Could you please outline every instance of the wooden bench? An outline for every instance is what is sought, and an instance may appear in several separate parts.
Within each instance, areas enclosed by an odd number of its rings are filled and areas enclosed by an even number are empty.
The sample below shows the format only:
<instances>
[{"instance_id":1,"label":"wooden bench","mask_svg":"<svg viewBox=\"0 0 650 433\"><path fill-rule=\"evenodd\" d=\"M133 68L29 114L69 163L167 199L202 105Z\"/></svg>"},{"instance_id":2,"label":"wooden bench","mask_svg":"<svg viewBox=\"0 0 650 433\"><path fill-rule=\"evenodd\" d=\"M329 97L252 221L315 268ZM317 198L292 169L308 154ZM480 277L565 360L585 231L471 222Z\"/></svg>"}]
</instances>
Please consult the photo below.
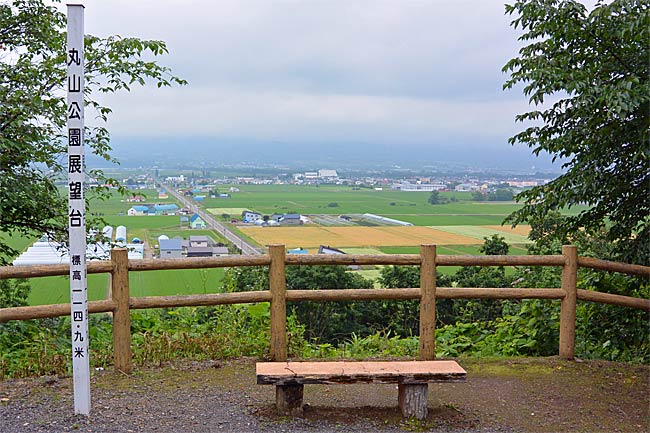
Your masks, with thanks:
<instances>
[{"instance_id":1,"label":"wooden bench","mask_svg":"<svg viewBox=\"0 0 650 433\"><path fill-rule=\"evenodd\" d=\"M325 362L271 362L257 363L256 368L257 384L276 386L276 406L280 412L298 414L302 413L303 388L305 384L398 383L398 404L404 416L424 419L427 415L427 391L429 382L463 382L466 378L466 372L454 361L440 360L438 361L397 361L361 362L347 361Z\"/></svg>"}]
</instances>

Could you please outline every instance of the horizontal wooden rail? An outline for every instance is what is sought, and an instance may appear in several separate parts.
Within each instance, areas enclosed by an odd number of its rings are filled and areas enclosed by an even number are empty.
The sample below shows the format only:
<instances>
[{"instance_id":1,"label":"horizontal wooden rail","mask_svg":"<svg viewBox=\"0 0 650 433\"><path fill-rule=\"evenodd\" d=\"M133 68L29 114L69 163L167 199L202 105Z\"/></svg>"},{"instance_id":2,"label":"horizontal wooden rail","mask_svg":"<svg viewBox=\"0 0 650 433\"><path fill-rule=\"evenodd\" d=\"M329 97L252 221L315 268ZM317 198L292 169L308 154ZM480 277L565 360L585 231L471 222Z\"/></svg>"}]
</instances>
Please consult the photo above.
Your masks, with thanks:
<instances>
[{"instance_id":1,"label":"horizontal wooden rail","mask_svg":"<svg viewBox=\"0 0 650 433\"><path fill-rule=\"evenodd\" d=\"M345 301L368 300L408 300L420 298L420 288L396 288L392 289L325 289L309 290L299 289L286 291L286 300L291 302L306 301Z\"/></svg>"},{"instance_id":2,"label":"horizontal wooden rail","mask_svg":"<svg viewBox=\"0 0 650 433\"><path fill-rule=\"evenodd\" d=\"M55 265L39 265L17 266L8 266L0 267L0 279L17 278L33 278L51 276L66 276L70 273L68 264L59 264ZM111 261L90 261L87 265L87 273L91 274L111 272L113 268Z\"/></svg>"},{"instance_id":3,"label":"horizontal wooden rail","mask_svg":"<svg viewBox=\"0 0 650 433\"><path fill-rule=\"evenodd\" d=\"M49 318L63 316L69 316L71 312L71 305L69 304L57 304L19 307L5 308L0 309L0 323L12 320L23 320ZM116 304L113 300L102 300L100 301L92 301L88 303L88 313L102 313L114 311Z\"/></svg>"},{"instance_id":4,"label":"horizontal wooden rail","mask_svg":"<svg viewBox=\"0 0 650 433\"><path fill-rule=\"evenodd\" d=\"M269 256L253 256L237 255L235 256L209 257L195 258L156 259L130 260L128 267L129 271L149 271L158 270L181 269L217 268L230 267L253 266L267 266L271 263Z\"/></svg>"},{"instance_id":5,"label":"horizontal wooden rail","mask_svg":"<svg viewBox=\"0 0 650 433\"><path fill-rule=\"evenodd\" d=\"M369 255L354 254L336 255L322 254L314 255L306 254L302 255L288 254L285 259L286 265L420 265L421 260L419 255L415 254L391 254Z\"/></svg>"},{"instance_id":6,"label":"horizontal wooden rail","mask_svg":"<svg viewBox=\"0 0 650 433\"><path fill-rule=\"evenodd\" d=\"M130 299L130 309L164 308L194 306L204 306L266 302L271 301L271 295L269 291L254 291L252 292L241 292L193 295L165 296L140 297Z\"/></svg>"},{"instance_id":7,"label":"horizontal wooden rail","mask_svg":"<svg viewBox=\"0 0 650 433\"><path fill-rule=\"evenodd\" d=\"M157 270L215 268L247 266L269 266L270 256L225 256L222 257L130 260L128 268L131 271L152 271ZM372 255L351 255L286 255L285 263L289 265L420 265L420 256L416 254ZM564 257L559 255L502 256L437 255L435 265L442 266L564 266ZM7 266L0 267L0 279L17 278L33 278L51 276L65 276L69 274L69 264L53 265ZM578 261L580 267L644 276L650 276L650 267L615 262L579 256ZM112 265L110 261L90 261L87 266L87 272L91 274L112 272Z\"/></svg>"},{"instance_id":8,"label":"horizontal wooden rail","mask_svg":"<svg viewBox=\"0 0 650 433\"><path fill-rule=\"evenodd\" d=\"M581 300L608 304L650 311L650 300L646 299L625 296L587 290L577 289L577 298Z\"/></svg>"},{"instance_id":9,"label":"horizontal wooden rail","mask_svg":"<svg viewBox=\"0 0 650 433\"><path fill-rule=\"evenodd\" d=\"M582 267L612 272L617 272L634 275L650 277L650 267L639 265L622 263L586 257L578 257L578 263L579 267Z\"/></svg>"},{"instance_id":10,"label":"horizontal wooden rail","mask_svg":"<svg viewBox=\"0 0 650 433\"><path fill-rule=\"evenodd\" d=\"M518 256L496 255L479 256L459 255L438 255L436 261L436 265L445 266L562 266L566 263L564 257L560 255L526 255Z\"/></svg>"},{"instance_id":11,"label":"horizontal wooden rail","mask_svg":"<svg viewBox=\"0 0 650 433\"><path fill-rule=\"evenodd\" d=\"M308 290L287 290L287 301L345 301L368 300L411 300L420 299L420 288L394 288L392 289L330 289ZM450 288L438 287L436 291L436 297L446 299L469 299L473 298L482 299L562 299L565 295L561 289L545 288Z\"/></svg>"},{"instance_id":12,"label":"horizontal wooden rail","mask_svg":"<svg viewBox=\"0 0 650 433\"><path fill-rule=\"evenodd\" d=\"M195 258L130 260L128 266L129 271L142 271L236 267L243 266L270 266L270 256L234 256ZM415 254L375 255L351 255L286 255L285 263L289 265L420 265L420 256ZM565 263L563 256L495 256L437 255L436 265L447 266L561 266ZM0 268L0 279L17 278L31 278L51 276L69 276L69 264L51 265L7 266ZM618 265L617 271L623 272L629 267L630 273L650 275L650 268L634 265L628 265L585 258L588 267L599 268L592 264L593 261L608 264L606 270L612 270L614 265ZM111 261L90 261L86 267L89 274L112 272Z\"/></svg>"},{"instance_id":13,"label":"horizontal wooden rail","mask_svg":"<svg viewBox=\"0 0 650 433\"><path fill-rule=\"evenodd\" d=\"M435 295L440 298L453 299L560 299L564 298L565 294L563 290L555 288L456 288L438 288Z\"/></svg>"},{"instance_id":14,"label":"horizontal wooden rail","mask_svg":"<svg viewBox=\"0 0 650 433\"><path fill-rule=\"evenodd\" d=\"M234 304L245 303L268 302L272 299L269 291L256 291L197 295L161 296L130 298L130 309L162 308ZM414 300L420 297L420 288L402 288L398 289L359 289L309 290L288 290L286 299L291 302L308 301L344 301L367 300ZM447 288L441 287L436 289L436 297L444 299L563 299L564 293L561 289L547 288ZM0 310L0 322L6 322L10 320L24 320L65 316L70 314L70 304L56 304L51 305L5 308ZM578 290L578 299L586 301L597 302L650 311L650 300L586 290ZM115 302L111 300L89 301L89 313L109 312L114 310Z\"/></svg>"},{"instance_id":15,"label":"horizontal wooden rail","mask_svg":"<svg viewBox=\"0 0 650 433\"><path fill-rule=\"evenodd\" d=\"M270 291L243 292L168 296L158 296L130 298L130 309L162 308L204 306L266 302L271 300ZM414 300L420 298L420 288L398 288L394 289L350 289L288 290L286 297L287 301L295 302L304 301L346 301L369 300ZM437 288L436 293L437 298L454 299L469 298L492 299L561 299L564 295L561 289L540 288ZM64 316L70 314L70 304L56 304L52 305L5 308L0 310L0 322ZM116 303L111 300L89 302L89 312L94 313L114 311ZM614 298L607 303L617 302Z\"/></svg>"},{"instance_id":16,"label":"horizontal wooden rail","mask_svg":"<svg viewBox=\"0 0 650 433\"><path fill-rule=\"evenodd\" d=\"M413 254L373 255L357 255L353 254L345 255L294 255L288 254L285 259L286 265L415 265L419 266L421 262L420 255ZM562 255L547 255L513 256L498 255L486 256L454 255L436 255L436 265L443 266L563 266L566 261Z\"/></svg>"}]
</instances>

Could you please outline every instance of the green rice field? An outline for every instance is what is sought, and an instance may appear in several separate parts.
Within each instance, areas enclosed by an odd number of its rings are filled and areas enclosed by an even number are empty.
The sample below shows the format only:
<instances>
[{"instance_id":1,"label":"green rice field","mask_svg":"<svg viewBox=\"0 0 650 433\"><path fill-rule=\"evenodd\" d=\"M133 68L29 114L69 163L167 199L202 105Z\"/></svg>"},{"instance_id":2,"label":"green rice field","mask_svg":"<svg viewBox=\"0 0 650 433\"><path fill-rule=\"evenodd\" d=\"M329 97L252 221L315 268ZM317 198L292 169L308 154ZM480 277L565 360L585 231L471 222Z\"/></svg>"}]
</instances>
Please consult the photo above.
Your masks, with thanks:
<instances>
[{"instance_id":1,"label":"green rice field","mask_svg":"<svg viewBox=\"0 0 650 433\"><path fill-rule=\"evenodd\" d=\"M158 199L158 190L154 189L144 189L140 190L134 190L132 194L143 196L146 202L127 202L128 197L121 196L115 190L109 199L104 200L94 199L90 198L90 206L94 214L100 214L104 216L111 216L126 215L127 212L132 206L148 204L165 204L178 203L173 196L169 195L168 199Z\"/></svg>"},{"instance_id":2,"label":"green rice field","mask_svg":"<svg viewBox=\"0 0 650 433\"><path fill-rule=\"evenodd\" d=\"M420 226L451 226L500 225L506 216L521 207L515 202L479 202L471 201L471 192L441 192L440 197L455 201L438 205L431 205L427 202L430 192L407 192L392 190L357 189L348 186L254 185L237 185L239 192L230 193L231 198L206 198L201 206L218 215L225 213L232 215L240 215L242 210L247 209L270 215L274 213L288 213L336 215L371 213L408 222ZM578 206L567 211L566 214L574 214L586 208Z\"/></svg>"},{"instance_id":3,"label":"green rice field","mask_svg":"<svg viewBox=\"0 0 650 433\"><path fill-rule=\"evenodd\" d=\"M227 199L213 198L206 198L202 206L208 208L237 208L254 210L263 214L283 213L324 214L367 213L373 213L382 215L431 213L432 206L426 203L430 193L422 192L378 191L371 189L355 189L345 186L309 186L287 185L238 185L240 192L231 193L231 197ZM469 200L471 196L465 193L444 193L455 197L460 200Z\"/></svg>"},{"instance_id":4,"label":"green rice field","mask_svg":"<svg viewBox=\"0 0 650 433\"><path fill-rule=\"evenodd\" d=\"M130 293L132 297L153 296L164 296L193 294L216 293L221 292L221 282L225 272L223 268L215 268L213 269L181 270L151 271L147 272L130 272L129 276L130 284ZM32 290L28 299L29 305L41 305L63 303L68 303L70 296L69 278L65 276L47 277L30 279ZM88 278L88 300L105 300L108 292L108 274L90 274Z\"/></svg>"}]
</instances>

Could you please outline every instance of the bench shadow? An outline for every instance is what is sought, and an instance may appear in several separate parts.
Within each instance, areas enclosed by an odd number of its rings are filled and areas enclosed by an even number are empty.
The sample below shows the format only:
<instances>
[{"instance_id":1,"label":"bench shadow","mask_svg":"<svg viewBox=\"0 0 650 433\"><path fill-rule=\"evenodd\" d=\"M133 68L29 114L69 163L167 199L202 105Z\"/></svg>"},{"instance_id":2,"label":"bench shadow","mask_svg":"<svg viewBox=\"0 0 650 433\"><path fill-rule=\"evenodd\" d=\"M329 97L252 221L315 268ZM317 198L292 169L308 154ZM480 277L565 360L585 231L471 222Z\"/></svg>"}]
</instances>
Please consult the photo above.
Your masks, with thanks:
<instances>
[{"instance_id":1,"label":"bench shadow","mask_svg":"<svg viewBox=\"0 0 650 433\"><path fill-rule=\"evenodd\" d=\"M479 423L477 418L463 413L453 405L433 406L429 404L427 420L405 419L397 406L371 406L351 407L329 406L315 406L308 404L304 404L302 415L294 416L279 412L273 404L255 407L252 414L269 422L275 422L282 423L294 418L312 422L322 422L351 425L359 423L367 423L398 426L409 426L415 424L420 428L447 427L457 429L467 429L476 427Z\"/></svg>"}]
</instances>

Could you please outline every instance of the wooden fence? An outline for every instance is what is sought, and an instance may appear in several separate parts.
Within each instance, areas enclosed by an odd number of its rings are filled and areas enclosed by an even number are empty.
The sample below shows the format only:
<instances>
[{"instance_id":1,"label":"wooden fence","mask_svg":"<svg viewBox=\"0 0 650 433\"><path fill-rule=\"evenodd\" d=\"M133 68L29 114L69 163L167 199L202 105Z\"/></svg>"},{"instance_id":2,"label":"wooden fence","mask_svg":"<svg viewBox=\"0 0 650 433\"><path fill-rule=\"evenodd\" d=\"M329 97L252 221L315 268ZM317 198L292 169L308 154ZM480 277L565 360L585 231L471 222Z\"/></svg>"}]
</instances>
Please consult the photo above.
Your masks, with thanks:
<instances>
[{"instance_id":1,"label":"wooden fence","mask_svg":"<svg viewBox=\"0 0 650 433\"><path fill-rule=\"evenodd\" d=\"M271 356L274 361L287 360L286 323L286 302L307 301L402 300L420 299L420 338L419 359L428 360L435 358L436 299L478 298L483 299L561 299L559 354L563 359L572 359L574 355L576 308L577 300L605 303L650 311L650 300L576 289L578 267L582 267L633 275L650 276L650 267L579 257L575 246L563 246L562 255L525 256L488 256L436 255L436 245L422 245L420 254L380 255L286 255L284 245L270 245L268 255L175 259L137 260L129 261L126 249L114 249L111 253L111 261L89 262L87 268L88 273L111 273L111 297L106 300L89 302L89 313L113 312L114 365L116 369L127 373L131 371L130 309L137 309L270 302ZM261 291L174 296L130 297L128 272L139 271L233 267L242 266L270 266L269 291ZM421 267L419 288L313 290L286 290L286 265L415 265ZM448 288L436 287L436 266L562 266L561 288ZM70 304L5 308L0 310L0 322L64 316L70 314ZM43 265L39 266L0 267L0 279L13 278L29 278L70 274L68 265Z\"/></svg>"}]
</instances>

